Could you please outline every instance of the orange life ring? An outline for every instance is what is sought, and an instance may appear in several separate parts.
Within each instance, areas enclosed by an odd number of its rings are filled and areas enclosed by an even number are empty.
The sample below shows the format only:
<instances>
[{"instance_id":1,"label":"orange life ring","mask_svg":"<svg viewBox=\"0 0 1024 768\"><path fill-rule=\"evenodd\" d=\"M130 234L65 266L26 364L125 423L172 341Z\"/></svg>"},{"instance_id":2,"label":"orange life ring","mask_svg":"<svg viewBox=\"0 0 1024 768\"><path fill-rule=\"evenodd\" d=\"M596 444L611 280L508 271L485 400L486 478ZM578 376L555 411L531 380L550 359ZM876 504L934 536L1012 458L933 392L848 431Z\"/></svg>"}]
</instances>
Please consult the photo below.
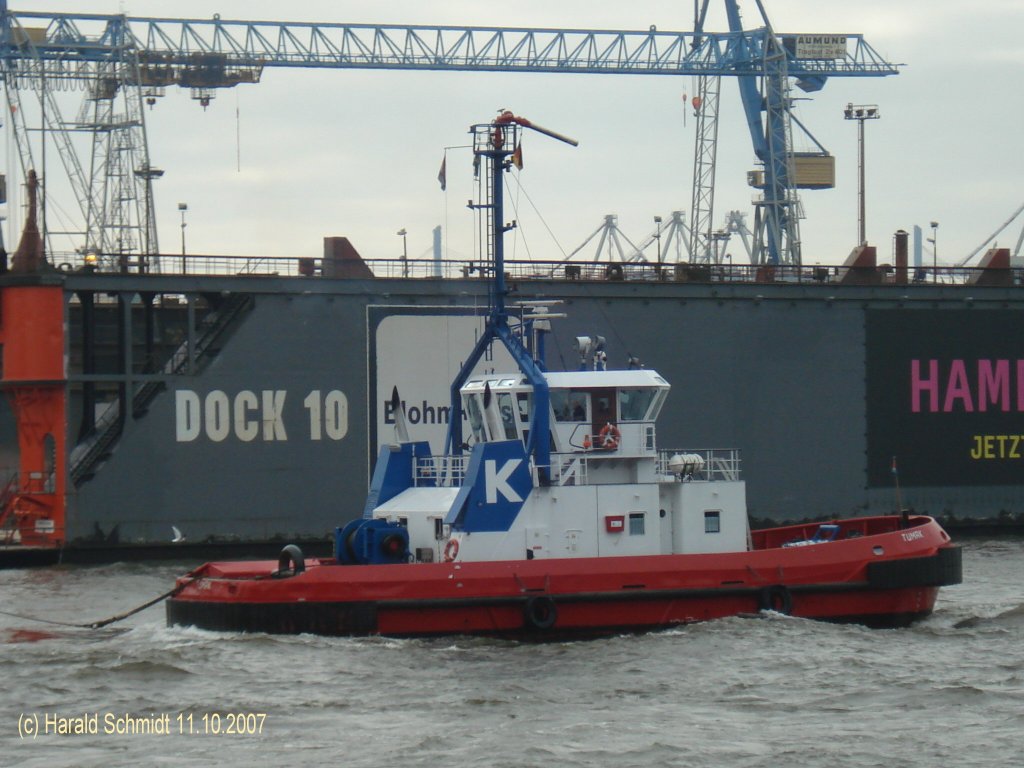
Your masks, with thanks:
<instances>
[{"instance_id":1,"label":"orange life ring","mask_svg":"<svg viewBox=\"0 0 1024 768\"><path fill-rule=\"evenodd\" d=\"M450 539L447 543L444 552L443 558L445 562L450 562L454 561L458 554L459 550L459 541L455 539Z\"/></svg>"},{"instance_id":2,"label":"orange life ring","mask_svg":"<svg viewBox=\"0 0 1024 768\"><path fill-rule=\"evenodd\" d=\"M621 433L617 426L609 422L602 429L599 435L599 439L600 447L606 450L616 450L619 446L621 438Z\"/></svg>"}]
</instances>

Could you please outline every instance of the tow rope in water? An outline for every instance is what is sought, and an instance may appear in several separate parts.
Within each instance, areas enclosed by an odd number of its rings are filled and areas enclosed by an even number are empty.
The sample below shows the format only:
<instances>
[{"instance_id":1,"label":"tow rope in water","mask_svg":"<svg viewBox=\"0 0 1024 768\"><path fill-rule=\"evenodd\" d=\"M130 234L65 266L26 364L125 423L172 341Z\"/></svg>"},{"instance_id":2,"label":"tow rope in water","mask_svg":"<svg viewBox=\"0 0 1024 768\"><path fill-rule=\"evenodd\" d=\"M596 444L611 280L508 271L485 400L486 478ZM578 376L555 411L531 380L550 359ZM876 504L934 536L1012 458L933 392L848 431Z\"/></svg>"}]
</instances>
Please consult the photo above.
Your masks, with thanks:
<instances>
[{"instance_id":1,"label":"tow rope in water","mask_svg":"<svg viewBox=\"0 0 1024 768\"><path fill-rule=\"evenodd\" d=\"M0 614L25 620L52 625L76 628L93 629L101 628L128 618L158 603L175 596L194 580L190 578L184 583L177 585L172 589L126 612L115 615L105 619L87 623L74 623L47 619L11 612L0 610ZM190 573L185 575L190 577L194 574Z\"/></svg>"}]
</instances>

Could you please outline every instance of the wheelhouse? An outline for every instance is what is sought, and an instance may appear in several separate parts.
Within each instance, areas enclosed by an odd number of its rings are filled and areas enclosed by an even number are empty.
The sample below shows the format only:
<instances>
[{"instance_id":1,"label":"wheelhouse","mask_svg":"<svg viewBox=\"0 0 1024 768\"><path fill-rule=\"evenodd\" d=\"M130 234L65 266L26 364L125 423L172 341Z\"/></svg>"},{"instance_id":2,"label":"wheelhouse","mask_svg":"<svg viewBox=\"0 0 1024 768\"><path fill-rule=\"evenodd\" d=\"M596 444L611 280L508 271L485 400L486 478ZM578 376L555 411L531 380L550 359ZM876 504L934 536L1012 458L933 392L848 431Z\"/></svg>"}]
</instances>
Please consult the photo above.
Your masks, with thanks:
<instances>
[{"instance_id":1,"label":"wheelhouse","mask_svg":"<svg viewBox=\"0 0 1024 768\"><path fill-rule=\"evenodd\" d=\"M546 373L551 447L556 453L589 452L622 455L643 455L655 451L654 426L670 387L667 381L654 371L640 370L558 372ZM461 389L462 402L474 441L479 443L512 440L527 442L535 400L532 386L523 375L497 375L472 378Z\"/></svg>"}]
</instances>

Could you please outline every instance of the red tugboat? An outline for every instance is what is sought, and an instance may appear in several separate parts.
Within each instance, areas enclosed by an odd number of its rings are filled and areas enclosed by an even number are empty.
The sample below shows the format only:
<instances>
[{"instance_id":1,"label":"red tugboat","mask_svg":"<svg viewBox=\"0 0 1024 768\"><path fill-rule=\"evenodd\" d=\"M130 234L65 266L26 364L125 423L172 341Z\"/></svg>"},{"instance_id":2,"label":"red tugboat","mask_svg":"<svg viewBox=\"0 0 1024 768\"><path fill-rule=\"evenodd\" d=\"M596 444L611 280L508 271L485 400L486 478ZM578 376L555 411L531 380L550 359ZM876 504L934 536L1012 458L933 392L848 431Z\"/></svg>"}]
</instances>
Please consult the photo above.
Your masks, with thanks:
<instances>
[{"instance_id":1,"label":"red tugboat","mask_svg":"<svg viewBox=\"0 0 1024 768\"><path fill-rule=\"evenodd\" d=\"M395 393L398 440L380 452L362 518L336 530L333 559L306 559L295 545L285 546L277 562L209 563L181 578L167 608L168 624L228 631L407 636L473 634L541 639L641 631L766 610L807 618L881 626L904 626L931 613L940 587L961 582L961 550L932 518L908 515L872 517L750 531L738 450L658 450L654 425L671 386L652 369L606 370L601 341L578 336L581 371L549 373L544 366L544 335L554 314L538 304L508 308L503 265L502 182L523 127L576 143L505 111L492 123L472 126L475 156L486 163L491 194L480 205L490 222L490 310L483 333L451 386L451 413L465 412L472 434L464 443L461 418L450 419L445 455L433 456L428 443L409 440ZM519 370L505 374L473 374L476 365L495 342L504 346Z\"/></svg>"}]
</instances>

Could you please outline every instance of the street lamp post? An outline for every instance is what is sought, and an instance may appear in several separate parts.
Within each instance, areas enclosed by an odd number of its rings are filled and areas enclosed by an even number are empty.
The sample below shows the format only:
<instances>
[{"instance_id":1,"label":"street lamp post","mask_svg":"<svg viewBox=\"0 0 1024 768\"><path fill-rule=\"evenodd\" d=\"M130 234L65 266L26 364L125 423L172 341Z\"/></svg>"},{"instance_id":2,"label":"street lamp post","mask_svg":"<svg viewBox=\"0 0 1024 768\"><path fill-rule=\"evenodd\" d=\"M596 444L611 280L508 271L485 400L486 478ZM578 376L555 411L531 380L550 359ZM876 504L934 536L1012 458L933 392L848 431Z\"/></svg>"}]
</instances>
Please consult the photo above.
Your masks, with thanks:
<instances>
[{"instance_id":1,"label":"street lamp post","mask_svg":"<svg viewBox=\"0 0 1024 768\"><path fill-rule=\"evenodd\" d=\"M932 244L933 256L933 268L934 282L938 283L937 258L937 230L939 225L937 221L931 221L930 226L932 230L932 237L928 238L928 242Z\"/></svg>"},{"instance_id":2,"label":"street lamp post","mask_svg":"<svg viewBox=\"0 0 1024 768\"><path fill-rule=\"evenodd\" d=\"M865 158L864 121L870 119L880 119L880 113L877 105L854 105L849 102L844 111L845 120L858 120L858 175L859 179L858 196L858 220L859 226L858 233L860 245L865 245L867 241L866 237L865 208Z\"/></svg>"},{"instance_id":3,"label":"street lamp post","mask_svg":"<svg viewBox=\"0 0 1024 768\"><path fill-rule=\"evenodd\" d=\"M403 277L408 277L407 243L407 232L404 227L395 234L402 237L403 241L402 269Z\"/></svg>"},{"instance_id":4,"label":"street lamp post","mask_svg":"<svg viewBox=\"0 0 1024 768\"><path fill-rule=\"evenodd\" d=\"M145 203L144 210L145 220L143 224L142 246L137 269L140 273L148 271L151 266L158 267L158 262L150 264L151 260L155 261L158 257L159 250L156 237L156 229L153 219L153 195L152 180L162 178L164 171L145 164L136 170L134 174L145 181Z\"/></svg>"},{"instance_id":5,"label":"street lamp post","mask_svg":"<svg viewBox=\"0 0 1024 768\"><path fill-rule=\"evenodd\" d=\"M657 215L653 217L656 228L655 237L657 241L657 251L658 275L660 278L661 268L661 263L662 259L661 254L661 231L662 217Z\"/></svg>"},{"instance_id":6,"label":"street lamp post","mask_svg":"<svg viewBox=\"0 0 1024 768\"><path fill-rule=\"evenodd\" d=\"M186 213L188 209L187 203L179 202L178 207L181 217L181 267L182 274L187 274L186 251L186 235L185 233L187 225L186 220Z\"/></svg>"}]
</instances>

